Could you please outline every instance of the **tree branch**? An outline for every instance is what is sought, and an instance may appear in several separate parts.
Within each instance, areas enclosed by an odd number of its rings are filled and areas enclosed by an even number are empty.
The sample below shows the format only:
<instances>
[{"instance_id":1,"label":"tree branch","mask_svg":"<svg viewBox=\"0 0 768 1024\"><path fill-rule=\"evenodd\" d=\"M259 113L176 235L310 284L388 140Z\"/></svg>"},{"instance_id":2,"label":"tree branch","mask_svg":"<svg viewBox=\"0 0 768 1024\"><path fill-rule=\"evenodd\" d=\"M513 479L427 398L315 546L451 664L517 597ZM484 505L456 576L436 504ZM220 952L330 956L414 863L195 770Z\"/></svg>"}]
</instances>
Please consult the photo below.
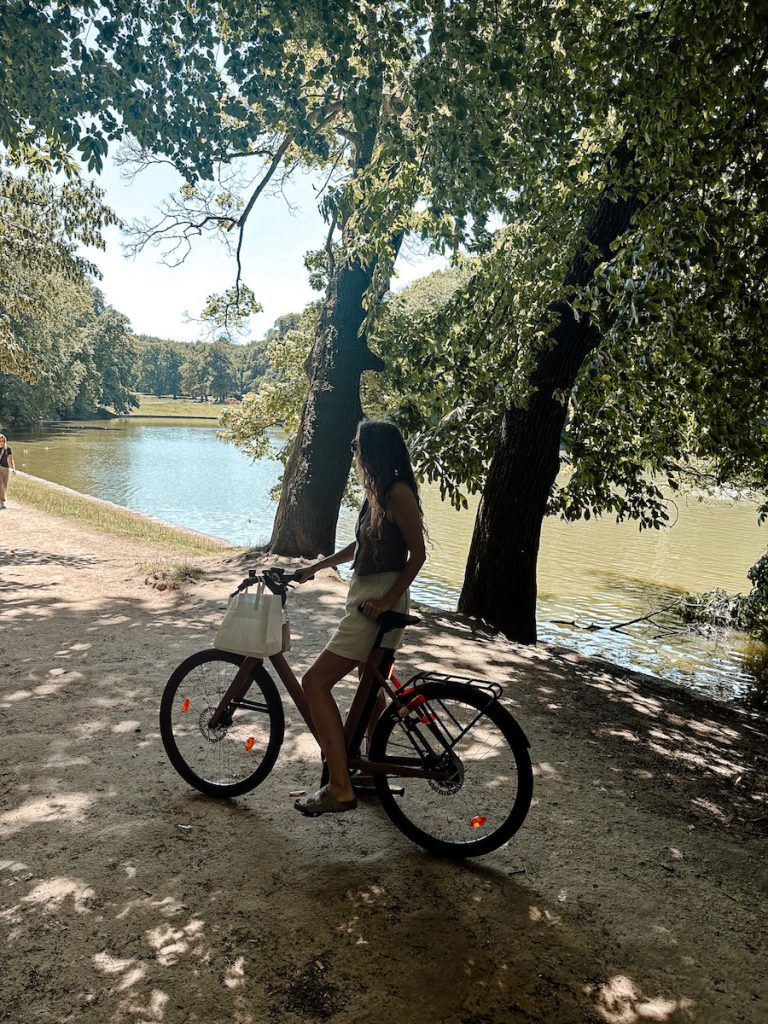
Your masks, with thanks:
<instances>
[{"instance_id":1,"label":"tree branch","mask_svg":"<svg viewBox=\"0 0 768 1024\"><path fill-rule=\"evenodd\" d=\"M242 230L253 207L257 199L273 176L284 154L293 140L291 135L287 135L275 153L265 174L252 194L242 213L236 223L240 231L240 239L238 245L238 255L242 242Z\"/></svg>"}]
</instances>

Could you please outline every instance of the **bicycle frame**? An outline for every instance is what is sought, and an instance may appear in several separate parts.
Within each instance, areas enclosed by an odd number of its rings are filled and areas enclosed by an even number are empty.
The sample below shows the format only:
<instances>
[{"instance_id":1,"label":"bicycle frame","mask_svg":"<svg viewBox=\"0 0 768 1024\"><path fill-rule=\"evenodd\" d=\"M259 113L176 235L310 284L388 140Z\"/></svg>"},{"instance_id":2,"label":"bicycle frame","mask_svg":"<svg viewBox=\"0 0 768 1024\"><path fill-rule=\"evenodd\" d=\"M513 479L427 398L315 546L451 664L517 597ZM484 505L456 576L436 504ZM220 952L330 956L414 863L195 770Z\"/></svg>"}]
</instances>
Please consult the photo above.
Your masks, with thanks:
<instances>
[{"instance_id":1,"label":"bicycle frame","mask_svg":"<svg viewBox=\"0 0 768 1024\"><path fill-rule=\"evenodd\" d=\"M349 768L375 774L386 774L399 777L418 777L438 780L447 777L447 770L425 768L423 759L418 757L392 759L385 763L371 761L359 753L363 737L370 724L379 690L383 689L404 717L409 711L408 704L400 701L397 690L389 683L394 659L394 651L378 646L383 636L381 632L363 667L358 687L344 723L344 736ZM255 670L263 663L263 659L246 657L208 723L208 727L213 730L231 705L244 701ZM317 739L305 693L283 653L270 656L269 660L307 726Z\"/></svg>"}]
</instances>

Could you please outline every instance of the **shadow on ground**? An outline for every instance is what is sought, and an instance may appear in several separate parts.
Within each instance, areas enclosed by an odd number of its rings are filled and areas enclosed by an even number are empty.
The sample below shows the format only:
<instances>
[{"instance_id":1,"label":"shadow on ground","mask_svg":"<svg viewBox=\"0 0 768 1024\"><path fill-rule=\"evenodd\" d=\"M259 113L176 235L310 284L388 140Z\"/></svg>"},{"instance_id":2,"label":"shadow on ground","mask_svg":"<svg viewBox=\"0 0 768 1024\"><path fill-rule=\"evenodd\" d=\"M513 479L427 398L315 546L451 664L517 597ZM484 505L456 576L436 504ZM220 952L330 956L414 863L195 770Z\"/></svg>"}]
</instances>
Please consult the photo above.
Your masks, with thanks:
<instances>
[{"instance_id":1,"label":"shadow on ground","mask_svg":"<svg viewBox=\"0 0 768 1024\"><path fill-rule=\"evenodd\" d=\"M698 933L715 907L703 850L717 853L705 833L718 829L717 843L747 840L765 825L765 734L755 723L629 674L611 672L569 655L516 649L444 617L430 617L402 654L402 674L419 666L500 680L530 738L537 774L536 804L524 829L508 847L478 863L441 862L406 842L372 801L353 815L307 821L292 811L290 792L317 781L316 755L293 715L278 768L257 792L229 803L210 800L187 788L165 760L156 724L162 684L182 657L208 644L238 567L233 562L200 585L171 593L107 584L96 611L65 585L27 582L6 592L0 704L4 735L0 838L1 923L8 943L0 1018L19 1024L259 1023L264 1021L545 1022L564 1024L760 1020L758 931L750 931L749 882L741 873L729 882L732 918L720 917L725 942L752 936L754 957L742 945L721 956L717 944L701 948ZM303 668L340 617L339 583L321 580L295 596L295 662ZM99 560L28 554L27 566L104 572ZM354 686L343 683L340 698L348 701Z\"/></svg>"}]
</instances>

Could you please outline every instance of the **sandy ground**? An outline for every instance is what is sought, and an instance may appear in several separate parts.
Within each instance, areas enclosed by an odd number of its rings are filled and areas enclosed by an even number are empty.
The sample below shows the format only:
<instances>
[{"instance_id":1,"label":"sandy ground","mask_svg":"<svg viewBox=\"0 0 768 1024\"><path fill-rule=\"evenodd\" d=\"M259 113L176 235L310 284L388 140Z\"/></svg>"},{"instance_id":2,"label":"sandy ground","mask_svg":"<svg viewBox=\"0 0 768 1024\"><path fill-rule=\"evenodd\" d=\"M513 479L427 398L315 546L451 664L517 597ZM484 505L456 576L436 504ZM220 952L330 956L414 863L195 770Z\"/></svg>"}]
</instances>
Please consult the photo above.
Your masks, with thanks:
<instances>
[{"instance_id":1,"label":"sandy ground","mask_svg":"<svg viewBox=\"0 0 768 1024\"><path fill-rule=\"evenodd\" d=\"M317 781L317 753L290 712L285 745L275 770L259 790L229 803L210 800L188 788L169 766L158 736L157 711L164 682L180 659L210 643L227 594L246 564L240 557L204 559L205 581L163 593L146 586L138 565L158 552L84 530L13 503L2 515L0 879L3 950L0 1021L92 1024L308 1022L532 1022L634 1024L648 1021L764 1024L768 1017L764 910L767 763L764 729L759 723L655 681L562 651L523 648L475 633L454 616L427 616L401 653L399 676L417 667L447 668L503 682L508 703L528 733L536 775L535 804L524 827L507 847L476 862L439 861L407 842L372 800L353 814L307 821L292 810L290 792ZM331 572L299 591L292 603L295 669L307 666L340 615L344 586Z\"/></svg>"}]
</instances>

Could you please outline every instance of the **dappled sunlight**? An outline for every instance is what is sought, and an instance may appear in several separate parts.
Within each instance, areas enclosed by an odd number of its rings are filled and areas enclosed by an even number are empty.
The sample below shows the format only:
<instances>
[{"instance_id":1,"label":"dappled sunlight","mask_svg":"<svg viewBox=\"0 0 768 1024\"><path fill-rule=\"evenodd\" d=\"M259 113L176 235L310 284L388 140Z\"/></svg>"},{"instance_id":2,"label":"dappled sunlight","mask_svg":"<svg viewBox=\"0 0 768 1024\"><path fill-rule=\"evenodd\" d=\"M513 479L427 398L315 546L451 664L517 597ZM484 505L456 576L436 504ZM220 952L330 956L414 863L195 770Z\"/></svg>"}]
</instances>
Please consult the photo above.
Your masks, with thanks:
<instances>
[{"instance_id":1,"label":"dappled sunlight","mask_svg":"<svg viewBox=\"0 0 768 1024\"><path fill-rule=\"evenodd\" d=\"M44 798L30 799L16 809L0 814L0 834L11 835L29 826L64 821L74 823L82 819L83 814L93 801L92 797L83 793L72 793L68 794L60 794L53 798Z\"/></svg>"},{"instance_id":2,"label":"dappled sunlight","mask_svg":"<svg viewBox=\"0 0 768 1024\"><path fill-rule=\"evenodd\" d=\"M688 790L687 806L698 816L718 825L735 817L764 829L768 799L768 736L764 723L723 706L714 718L706 699L691 695L668 683L621 669L596 668L595 663L578 654L555 650L535 666L531 657L527 677L520 680L520 692L534 698L541 713L547 716L547 729L570 738L582 730L582 743L599 748L601 758L608 761L606 769L629 780L665 780L664 789L631 789L631 796L649 802L670 800ZM526 700L522 699L521 723L526 727ZM561 721L562 709L568 709L568 722Z\"/></svg>"},{"instance_id":3,"label":"dappled sunlight","mask_svg":"<svg viewBox=\"0 0 768 1024\"><path fill-rule=\"evenodd\" d=\"M5 695L1 706L9 706L17 702L25 700L33 696L33 691L24 689L22 689Z\"/></svg>"},{"instance_id":4,"label":"dappled sunlight","mask_svg":"<svg viewBox=\"0 0 768 1024\"><path fill-rule=\"evenodd\" d=\"M201 941L203 937L203 922L198 919L191 919L187 925L180 928L174 928L169 925L161 925L148 931L145 936L149 944L155 951L158 962L163 966L171 966L176 963L183 954L189 951L191 946Z\"/></svg>"},{"instance_id":5,"label":"dappled sunlight","mask_svg":"<svg viewBox=\"0 0 768 1024\"><path fill-rule=\"evenodd\" d=\"M155 899L151 897L139 898L129 901L116 915L116 920L122 920L129 916L136 911L142 911L150 909L157 912L164 917L171 917L183 911L186 907L179 900L172 896L168 896L159 899ZM125 871L130 879L136 876L136 868L130 865L125 865Z\"/></svg>"},{"instance_id":6,"label":"dappled sunlight","mask_svg":"<svg viewBox=\"0 0 768 1024\"><path fill-rule=\"evenodd\" d=\"M691 805L706 813L706 815L711 817L726 825L730 816L712 801L702 797L696 797L691 800Z\"/></svg>"},{"instance_id":7,"label":"dappled sunlight","mask_svg":"<svg viewBox=\"0 0 768 1024\"><path fill-rule=\"evenodd\" d=\"M94 964L98 970L106 974L113 974L120 973L127 970L135 961L134 959L119 959L104 952L93 955L92 959Z\"/></svg>"},{"instance_id":8,"label":"dappled sunlight","mask_svg":"<svg viewBox=\"0 0 768 1024\"><path fill-rule=\"evenodd\" d=\"M677 1022L695 1020L694 1012L696 1004L689 998L646 997L631 979L624 975L617 975L598 986L586 986L585 991L594 1001L596 1011L605 1024L639 1024L647 1022Z\"/></svg>"},{"instance_id":9,"label":"dappled sunlight","mask_svg":"<svg viewBox=\"0 0 768 1024\"><path fill-rule=\"evenodd\" d=\"M97 718L87 721L78 723L71 727L73 737L78 740L85 740L90 739L102 732L111 730L111 721L101 718ZM109 702L105 699L103 705ZM95 697L92 703L96 703Z\"/></svg>"},{"instance_id":10,"label":"dappled sunlight","mask_svg":"<svg viewBox=\"0 0 768 1024\"><path fill-rule=\"evenodd\" d=\"M676 747L669 747L656 742L649 742L649 747L658 753L676 760L684 762L693 767L709 771L727 778L735 778L741 770L740 766L727 761L723 758L716 755L710 751L699 753L683 750ZM650 734L674 743L673 738L654 732Z\"/></svg>"},{"instance_id":11,"label":"dappled sunlight","mask_svg":"<svg viewBox=\"0 0 768 1024\"><path fill-rule=\"evenodd\" d=\"M157 1024L173 1018L166 1018L166 1012L170 999L167 993L155 988L150 992L146 1001L142 1003L139 998L136 1002L130 1002L126 1004L116 1018L117 1021L137 1020L144 1024Z\"/></svg>"},{"instance_id":12,"label":"dappled sunlight","mask_svg":"<svg viewBox=\"0 0 768 1024\"><path fill-rule=\"evenodd\" d=\"M245 973L245 957L238 957L236 961L227 967L224 978L224 984L226 988L233 989L242 988L246 982Z\"/></svg>"},{"instance_id":13,"label":"dappled sunlight","mask_svg":"<svg viewBox=\"0 0 768 1024\"><path fill-rule=\"evenodd\" d=\"M75 912L79 914L89 913L93 909L91 905L96 896L93 888L81 880L67 877L57 877L41 881L22 899L22 903L38 905L45 914L55 913L61 910L64 903L71 899Z\"/></svg>"},{"instance_id":14,"label":"dappled sunlight","mask_svg":"<svg viewBox=\"0 0 768 1024\"><path fill-rule=\"evenodd\" d=\"M622 739L632 743L640 742L640 738L636 733L626 729L609 729L604 731L606 735Z\"/></svg>"},{"instance_id":15,"label":"dappled sunlight","mask_svg":"<svg viewBox=\"0 0 768 1024\"><path fill-rule=\"evenodd\" d=\"M116 734L136 732L141 726L141 721L138 719L128 719L115 723L111 728L112 733Z\"/></svg>"},{"instance_id":16,"label":"dappled sunlight","mask_svg":"<svg viewBox=\"0 0 768 1024\"><path fill-rule=\"evenodd\" d=\"M542 908L532 905L529 909L529 920L533 923L539 925L544 925L550 927L558 926L562 924L562 917L546 908Z\"/></svg>"}]
</instances>

